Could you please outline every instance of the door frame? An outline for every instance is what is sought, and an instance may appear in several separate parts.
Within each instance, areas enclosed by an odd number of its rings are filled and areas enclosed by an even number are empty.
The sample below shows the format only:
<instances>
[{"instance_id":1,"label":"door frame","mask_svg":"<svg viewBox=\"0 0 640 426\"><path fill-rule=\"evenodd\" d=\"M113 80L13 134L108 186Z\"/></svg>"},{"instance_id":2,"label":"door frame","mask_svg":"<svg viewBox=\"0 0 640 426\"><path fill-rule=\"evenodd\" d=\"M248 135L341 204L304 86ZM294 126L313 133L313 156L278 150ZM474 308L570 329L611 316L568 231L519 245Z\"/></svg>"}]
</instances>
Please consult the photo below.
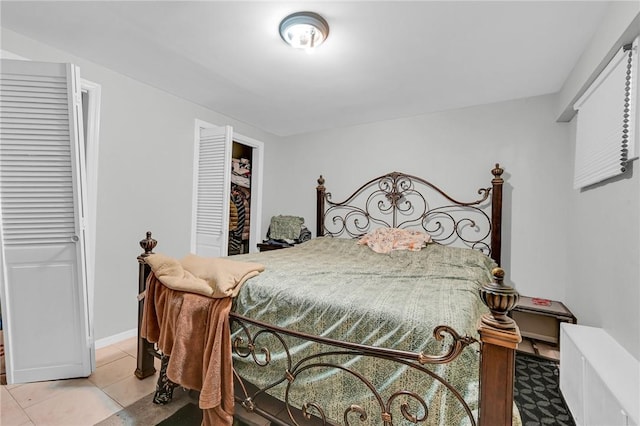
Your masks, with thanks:
<instances>
[{"instance_id":1,"label":"door frame","mask_svg":"<svg viewBox=\"0 0 640 426\"><path fill-rule=\"evenodd\" d=\"M248 137L238 133L232 127L232 142L237 142L252 148L251 181L251 202L250 207L251 211L250 230L249 253L258 252L257 244L262 241L262 205L264 154L264 143L255 139ZM200 141L200 129L219 127L225 127L211 123L200 119L195 119L194 132L194 157ZM195 229L192 221L192 233L191 243L192 251L195 250ZM195 189L197 184L197 176L193 172L193 184Z\"/></svg>"},{"instance_id":2,"label":"door frame","mask_svg":"<svg viewBox=\"0 0 640 426\"><path fill-rule=\"evenodd\" d=\"M95 264L97 217L97 204L99 140L101 97L101 85L91 81L81 78L81 92L88 93L87 120L83 123L86 130L85 147L85 163L87 196L86 209L87 221L86 225L87 269L87 289L89 320L89 328L93 337L94 327L94 305L95 283ZM95 369L95 341L92 337L92 372Z\"/></svg>"},{"instance_id":3,"label":"door frame","mask_svg":"<svg viewBox=\"0 0 640 426\"><path fill-rule=\"evenodd\" d=\"M250 228L249 253L258 252L257 244L262 242L262 232L261 228L262 220L263 167L264 147L264 143L255 139L233 132L233 141L250 147L252 148L251 171L251 198L250 209L251 213Z\"/></svg>"}]
</instances>

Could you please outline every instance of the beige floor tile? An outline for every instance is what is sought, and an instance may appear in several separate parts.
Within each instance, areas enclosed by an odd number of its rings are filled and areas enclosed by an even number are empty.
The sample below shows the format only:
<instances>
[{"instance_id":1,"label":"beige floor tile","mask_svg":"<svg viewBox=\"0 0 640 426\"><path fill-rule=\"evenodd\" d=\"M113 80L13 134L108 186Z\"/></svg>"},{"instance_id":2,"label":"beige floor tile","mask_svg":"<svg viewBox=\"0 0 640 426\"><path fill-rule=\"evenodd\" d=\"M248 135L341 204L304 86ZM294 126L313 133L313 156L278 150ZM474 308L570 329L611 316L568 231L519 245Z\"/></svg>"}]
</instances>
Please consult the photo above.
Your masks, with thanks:
<instances>
[{"instance_id":1,"label":"beige floor tile","mask_svg":"<svg viewBox=\"0 0 640 426\"><path fill-rule=\"evenodd\" d=\"M96 368L121 358L128 356L128 353L114 346L109 346L96 350Z\"/></svg>"},{"instance_id":2,"label":"beige floor tile","mask_svg":"<svg viewBox=\"0 0 640 426\"><path fill-rule=\"evenodd\" d=\"M154 391L158 373L143 380L138 379L133 375L136 367L137 336L96 351L96 370L88 379L74 379L1 386L1 394L2 410L0 414L0 425L15 426L59 426L92 425L110 416ZM159 369L159 360L155 359L155 367Z\"/></svg>"},{"instance_id":3,"label":"beige floor tile","mask_svg":"<svg viewBox=\"0 0 640 426\"><path fill-rule=\"evenodd\" d=\"M138 337L136 336L124 340L113 345L113 346L118 348L123 351L135 357L137 356L137 349Z\"/></svg>"},{"instance_id":4,"label":"beige floor tile","mask_svg":"<svg viewBox=\"0 0 640 426\"><path fill-rule=\"evenodd\" d=\"M79 387L70 388L68 392L61 393L25 409L26 413L37 426L83 426L92 425L106 418L123 408L103 392L91 384Z\"/></svg>"},{"instance_id":5,"label":"beige floor tile","mask_svg":"<svg viewBox=\"0 0 640 426\"><path fill-rule=\"evenodd\" d=\"M28 383L8 390L15 400L22 408L26 408L58 395L67 393L77 388L85 388L88 386L94 386L86 379L70 379L68 380L63 380L51 381Z\"/></svg>"},{"instance_id":6,"label":"beige floor tile","mask_svg":"<svg viewBox=\"0 0 640 426\"><path fill-rule=\"evenodd\" d=\"M8 391L5 386L0 386L0 425L15 426L19 426L32 424L30 419L24 411Z\"/></svg>"},{"instance_id":7,"label":"beige floor tile","mask_svg":"<svg viewBox=\"0 0 640 426\"><path fill-rule=\"evenodd\" d=\"M11 389L24 385L22 384L7 384L6 387L7 389Z\"/></svg>"},{"instance_id":8,"label":"beige floor tile","mask_svg":"<svg viewBox=\"0 0 640 426\"><path fill-rule=\"evenodd\" d=\"M124 407L126 407L145 396L149 394L155 390L158 373L142 380L140 380L133 375L103 388L102 390L114 400Z\"/></svg>"},{"instance_id":9,"label":"beige floor tile","mask_svg":"<svg viewBox=\"0 0 640 426\"><path fill-rule=\"evenodd\" d=\"M103 388L128 377L133 376L136 368L136 361L134 357L126 356L99 367L94 372L89 378L91 382L100 388Z\"/></svg>"}]
</instances>

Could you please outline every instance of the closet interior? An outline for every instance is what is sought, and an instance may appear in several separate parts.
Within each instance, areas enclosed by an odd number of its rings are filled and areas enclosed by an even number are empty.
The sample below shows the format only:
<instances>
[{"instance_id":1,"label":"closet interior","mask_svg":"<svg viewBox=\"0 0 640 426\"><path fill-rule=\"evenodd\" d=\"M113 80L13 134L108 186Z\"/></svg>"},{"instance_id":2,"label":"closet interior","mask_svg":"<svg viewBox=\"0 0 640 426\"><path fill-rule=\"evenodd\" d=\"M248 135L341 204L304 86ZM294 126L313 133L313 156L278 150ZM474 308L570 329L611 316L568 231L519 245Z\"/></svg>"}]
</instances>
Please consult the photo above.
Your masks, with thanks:
<instances>
[{"instance_id":1,"label":"closet interior","mask_svg":"<svg viewBox=\"0 0 640 426\"><path fill-rule=\"evenodd\" d=\"M229 234L228 251L229 255L243 254L249 252L251 209L251 181L252 147L234 141L232 147L231 185L230 198Z\"/></svg>"}]
</instances>

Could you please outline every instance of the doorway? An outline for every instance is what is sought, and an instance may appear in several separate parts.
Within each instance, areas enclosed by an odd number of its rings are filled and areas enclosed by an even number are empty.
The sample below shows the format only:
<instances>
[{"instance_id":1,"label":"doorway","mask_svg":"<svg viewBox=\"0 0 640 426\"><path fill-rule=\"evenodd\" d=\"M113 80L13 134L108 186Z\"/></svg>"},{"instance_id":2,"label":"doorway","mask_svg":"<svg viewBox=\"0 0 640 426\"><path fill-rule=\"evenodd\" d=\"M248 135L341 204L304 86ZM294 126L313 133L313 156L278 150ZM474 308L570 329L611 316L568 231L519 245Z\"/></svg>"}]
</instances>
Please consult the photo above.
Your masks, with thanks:
<instances>
[{"instance_id":1,"label":"doorway","mask_svg":"<svg viewBox=\"0 0 640 426\"><path fill-rule=\"evenodd\" d=\"M252 193L251 186L251 171L253 148L233 140L232 149L231 190L229 228L229 232L228 255L232 255L249 253L250 247L251 225L251 197Z\"/></svg>"},{"instance_id":2,"label":"doorway","mask_svg":"<svg viewBox=\"0 0 640 426\"><path fill-rule=\"evenodd\" d=\"M231 126L216 126L196 119L194 135L194 173L192 231L191 251L201 256L216 257L243 253L256 252L261 236L262 177L264 144L261 142L234 132ZM240 227L238 221L238 212L243 215ZM235 212L233 225L231 213Z\"/></svg>"}]
</instances>

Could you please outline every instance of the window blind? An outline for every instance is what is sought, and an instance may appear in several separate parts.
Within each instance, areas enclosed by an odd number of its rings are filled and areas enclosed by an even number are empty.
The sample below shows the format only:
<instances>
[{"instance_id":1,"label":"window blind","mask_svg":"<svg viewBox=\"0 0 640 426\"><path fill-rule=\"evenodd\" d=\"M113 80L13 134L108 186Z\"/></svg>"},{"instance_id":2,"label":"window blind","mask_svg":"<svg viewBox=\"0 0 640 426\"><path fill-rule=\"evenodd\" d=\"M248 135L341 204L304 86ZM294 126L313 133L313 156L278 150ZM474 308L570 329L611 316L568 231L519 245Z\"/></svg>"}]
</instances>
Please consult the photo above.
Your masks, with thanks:
<instances>
[{"instance_id":1,"label":"window blind","mask_svg":"<svg viewBox=\"0 0 640 426\"><path fill-rule=\"evenodd\" d=\"M638 94L637 80L638 74L638 37L633 43L625 46L620 50L581 97L573 106L578 111L576 141L574 179L574 188L578 189L586 187L624 173L627 169L627 163L637 157L637 113L636 109Z\"/></svg>"}]
</instances>

